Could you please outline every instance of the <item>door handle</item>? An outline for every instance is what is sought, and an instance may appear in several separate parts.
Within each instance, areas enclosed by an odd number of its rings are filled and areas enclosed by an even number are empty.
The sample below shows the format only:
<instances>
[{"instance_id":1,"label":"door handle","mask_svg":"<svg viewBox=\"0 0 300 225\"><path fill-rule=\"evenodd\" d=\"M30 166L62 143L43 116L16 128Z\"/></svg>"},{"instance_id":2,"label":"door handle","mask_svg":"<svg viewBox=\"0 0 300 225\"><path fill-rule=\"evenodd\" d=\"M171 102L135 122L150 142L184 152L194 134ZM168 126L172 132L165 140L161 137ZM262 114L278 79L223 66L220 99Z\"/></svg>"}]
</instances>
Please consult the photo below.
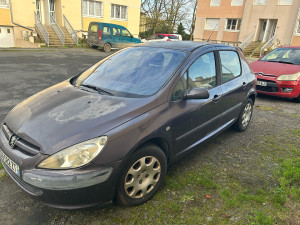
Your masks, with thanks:
<instances>
[{"instance_id":1,"label":"door handle","mask_svg":"<svg viewBox=\"0 0 300 225\"><path fill-rule=\"evenodd\" d=\"M247 84L248 83L244 82L243 83L242 87L245 88L246 88Z\"/></svg>"},{"instance_id":2,"label":"door handle","mask_svg":"<svg viewBox=\"0 0 300 225\"><path fill-rule=\"evenodd\" d=\"M213 103L216 103L220 101L221 97L221 95L214 95L213 101L215 102Z\"/></svg>"}]
</instances>

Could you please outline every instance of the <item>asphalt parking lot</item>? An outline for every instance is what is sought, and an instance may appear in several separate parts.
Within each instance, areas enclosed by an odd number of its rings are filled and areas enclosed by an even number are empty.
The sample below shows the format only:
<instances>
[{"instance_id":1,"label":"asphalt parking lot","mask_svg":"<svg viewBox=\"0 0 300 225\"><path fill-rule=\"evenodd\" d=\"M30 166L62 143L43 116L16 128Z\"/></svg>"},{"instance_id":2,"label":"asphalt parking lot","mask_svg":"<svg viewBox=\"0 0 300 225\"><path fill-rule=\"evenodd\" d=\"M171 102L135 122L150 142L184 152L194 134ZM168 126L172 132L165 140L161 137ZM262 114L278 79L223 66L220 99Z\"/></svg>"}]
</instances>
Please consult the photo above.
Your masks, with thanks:
<instances>
[{"instance_id":1,"label":"asphalt parking lot","mask_svg":"<svg viewBox=\"0 0 300 225\"><path fill-rule=\"evenodd\" d=\"M283 205L287 210L279 216L272 214L273 206L268 207L268 198L258 205L249 206L244 203L240 206L226 205L225 197L222 197L222 191L232 188L228 182L229 178L239 183L243 189L250 189L260 188L267 192L278 185L276 180L273 176L274 170L278 168L277 155L264 155L261 151L268 141L266 137L275 138L274 142L280 144L284 138L299 151L300 147L299 140L290 134L289 130L296 130L300 128L300 105L291 100L262 96L258 96L255 106L252 123L248 130L242 133L235 132L231 129L227 130L214 140L197 147L198 149L170 168L166 184L157 196L149 202L141 206L126 208L111 206L101 208L69 211L50 208L37 201L32 199L24 192L7 176L1 176L0 181L0 224L145 224L175 223L182 224L195 222L211 224L217 224L219 220L224 224L248 224L257 211L264 213L269 216L278 224L300 224L299 204ZM75 50L64 49L60 50L8 51L0 51L0 124L8 112L17 104L28 97L44 89L75 75L105 57L106 53L96 50L73 49ZM183 181L178 179L195 171L202 171L204 167L213 170L214 175L211 179L219 185L216 189L205 186L198 189L199 183L195 187L193 181L186 185ZM208 193L216 198L207 204L207 199L200 197ZM300 157L296 151L296 156Z\"/></svg>"}]
</instances>

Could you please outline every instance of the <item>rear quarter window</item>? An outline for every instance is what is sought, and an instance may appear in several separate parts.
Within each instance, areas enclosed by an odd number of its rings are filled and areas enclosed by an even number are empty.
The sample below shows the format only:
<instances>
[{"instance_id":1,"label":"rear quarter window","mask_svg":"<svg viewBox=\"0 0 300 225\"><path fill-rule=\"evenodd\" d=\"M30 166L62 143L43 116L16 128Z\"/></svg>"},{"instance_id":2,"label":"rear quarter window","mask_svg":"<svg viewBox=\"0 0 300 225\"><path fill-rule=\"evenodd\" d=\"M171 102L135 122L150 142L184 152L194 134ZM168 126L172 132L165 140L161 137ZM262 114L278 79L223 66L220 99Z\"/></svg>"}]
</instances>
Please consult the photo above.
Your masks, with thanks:
<instances>
[{"instance_id":1,"label":"rear quarter window","mask_svg":"<svg viewBox=\"0 0 300 225\"><path fill-rule=\"evenodd\" d=\"M103 31L103 35L110 35L110 28L106 26L104 26L103 29L102 33Z\"/></svg>"}]
</instances>

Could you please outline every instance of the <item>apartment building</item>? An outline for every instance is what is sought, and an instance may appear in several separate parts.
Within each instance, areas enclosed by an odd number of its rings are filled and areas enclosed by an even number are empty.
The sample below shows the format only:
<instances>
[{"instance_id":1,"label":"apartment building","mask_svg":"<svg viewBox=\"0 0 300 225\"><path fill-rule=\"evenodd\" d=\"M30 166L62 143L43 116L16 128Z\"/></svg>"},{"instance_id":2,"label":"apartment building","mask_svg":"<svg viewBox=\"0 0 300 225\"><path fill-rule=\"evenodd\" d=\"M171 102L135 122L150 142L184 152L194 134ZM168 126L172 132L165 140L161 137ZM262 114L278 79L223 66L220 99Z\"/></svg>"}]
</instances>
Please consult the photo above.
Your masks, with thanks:
<instances>
[{"instance_id":1,"label":"apartment building","mask_svg":"<svg viewBox=\"0 0 300 225\"><path fill-rule=\"evenodd\" d=\"M209 39L215 42L226 43L236 45L242 45L244 47L251 43L254 49L267 43L281 45L300 45L300 10L300 0L199 0L194 35L195 40L205 41Z\"/></svg>"},{"instance_id":2,"label":"apartment building","mask_svg":"<svg viewBox=\"0 0 300 225\"><path fill-rule=\"evenodd\" d=\"M138 36L139 32L140 14L140 10L141 0L0 0L0 47L34 47L38 46L34 42L36 34L50 46L73 45L77 43L79 37L87 34L89 23L92 21L118 24L126 27L131 31L134 36Z\"/></svg>"}]
</instances>

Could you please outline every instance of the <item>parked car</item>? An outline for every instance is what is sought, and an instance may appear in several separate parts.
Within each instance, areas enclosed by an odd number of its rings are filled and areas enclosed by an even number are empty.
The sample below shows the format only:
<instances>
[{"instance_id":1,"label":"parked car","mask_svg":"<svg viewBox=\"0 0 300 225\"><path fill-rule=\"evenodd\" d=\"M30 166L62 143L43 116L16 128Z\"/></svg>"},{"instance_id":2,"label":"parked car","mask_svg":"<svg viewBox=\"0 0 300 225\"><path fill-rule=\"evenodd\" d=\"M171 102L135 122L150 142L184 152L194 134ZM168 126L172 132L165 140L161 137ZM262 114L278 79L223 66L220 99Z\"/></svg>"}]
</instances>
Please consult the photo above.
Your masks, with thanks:
<instances>
[{"instance_id":1,"label":"parked car","mask_svg":"<svg viewBox=\"0 0 300 225\"><path fill-rule=\"evenodd\" d=\"M170 34L175 36L179 39L178 40L182 41L182 35L178 34Z\"/></svg>"},{"instance_id":2,"label":"parked car","mask_svg":"<svg viewBox=\"0 0 300 225\"><path fill-rule=\"evenodd\" d=\"M255 78L240 50L231 46L217 44L189 42L154 42L127 48L119 51L100 61L80 74L40 92L21 103L8 113L0 130L0 157L4 168L12 179L26 192L53 207L64 208L72 208L87 207L108 202L116 199L121 205L136 205L146 202L158 191L165 177L168 166L180 158L199 144L221 132L232 125L239 131L244 131L249 125L256 94L255 89Z\"/></svg>"},{"instance_id":3,"label":"parked car","mask_svg":"<svg viewBox=\"0 0 300 225\"><path fill-rule=\"evenodd\" d=\"M143 39L141 40L143 43L148 42L165 41L179 41L179 37L175 36L177 35L169 34L154 34L152 35L148 38L147 39Z\"/></svg>"},{"instance_id":4,"label":"parked car","mask_svg":"<svg viewBox=\"0 0 300 225\"><path fill-rule=\"evenodd\" d=\"M296 100L294 101L300 102L300 47L283 47L275 49L255 62L251 63L250 66L255 73L257 78L257 92L262 94L280 97L287 98L292 98Z\"/></svg>"},{"instance_id":5,"label":"parked car","mask_svg":"<svg viewBox=\"0 0 300 225\"><path fill-rule=\"evenodd\" d=\"M122 48L130 46L139 43L141 43L141 40L137 38L134 38L132 34L123 26L118 25L110 23L91 22L89 25L87 43L93 46L94 47L103 47L104 51L106 52L110 52L112 48Z\"/></svg>"}]
</instances>

